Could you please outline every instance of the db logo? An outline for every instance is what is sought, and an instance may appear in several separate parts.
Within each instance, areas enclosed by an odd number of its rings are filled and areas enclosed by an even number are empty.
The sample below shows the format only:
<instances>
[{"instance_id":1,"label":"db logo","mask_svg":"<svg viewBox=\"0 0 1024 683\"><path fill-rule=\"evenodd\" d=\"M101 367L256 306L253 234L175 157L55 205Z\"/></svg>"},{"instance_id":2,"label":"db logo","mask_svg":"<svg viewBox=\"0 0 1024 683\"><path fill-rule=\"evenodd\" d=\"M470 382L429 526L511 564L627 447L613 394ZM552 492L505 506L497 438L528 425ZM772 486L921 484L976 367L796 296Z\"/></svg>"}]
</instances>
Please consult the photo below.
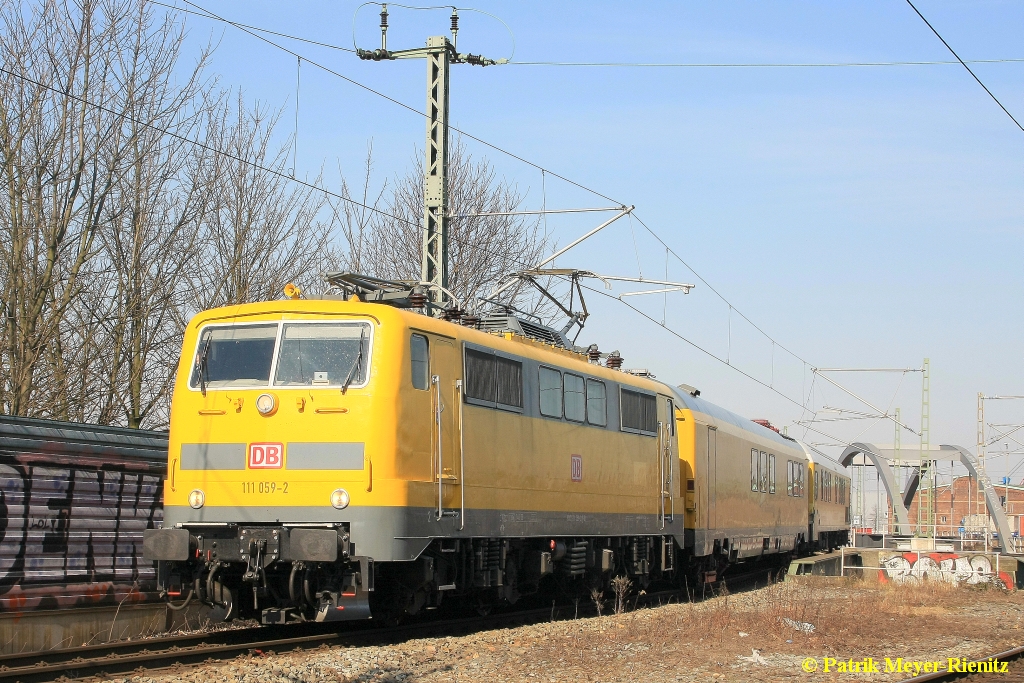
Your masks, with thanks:
<instances>
[{"instance_id":1,"label":"db logo","mask_svg":"<svg viewBox=\"0 0 1024 683\"><path fill-rule=\"evenodd\" d=\"M249 448L248 467L251 469L281 469L283 462L283 444L279 443L252 443Z\"/></svg>"},{"instance_id":2,"label":"db logo","mask_svg":"<svg viewBox=\"0 0 1024 683\"><path fill-rule=\"evenodd\" d=\"M571 457L571 480L575 482L582 482L582 456L574 454Z\"/></svg>"}]
</instances>

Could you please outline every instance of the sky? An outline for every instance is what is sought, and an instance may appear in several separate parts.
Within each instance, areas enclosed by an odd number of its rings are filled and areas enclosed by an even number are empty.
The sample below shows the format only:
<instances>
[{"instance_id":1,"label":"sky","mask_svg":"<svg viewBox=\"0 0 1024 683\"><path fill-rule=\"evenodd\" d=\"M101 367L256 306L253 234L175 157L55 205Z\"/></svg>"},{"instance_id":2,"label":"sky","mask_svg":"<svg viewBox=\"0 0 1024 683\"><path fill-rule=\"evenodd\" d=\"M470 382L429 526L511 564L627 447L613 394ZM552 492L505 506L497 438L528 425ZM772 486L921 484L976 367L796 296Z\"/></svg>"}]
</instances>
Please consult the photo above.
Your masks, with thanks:
<instances>
[{"instance_id":1,"label":"sky","mask_svg":"<svg viewBox=\"0 0 1024 683\"><path fill-rule=\"evenodd\" d=\"M578 342L621 351L628 367L646 367L663 380L697 386L708 400L752 418L766 418L834 455L840 451L823 444L858 440L893 443L893 422L825 409L877 414L898 406L908 428L920 430L922 373L828 373L863 402L816 377L812 368L919 368L930 358L931 443L956 443L975 449L977 395L1024 394L1021 303L1024 298L1024 134L960 64L825 67L647 67L530 65L521 62L756 64L947 61L953 56L905 1L568 3L475 1L460 13L459 49L514 62L500 67L453 66L451 81L451 125L535 164L531 165L469 139L468 152L486 159L525 195L524 207L574 208L634 205L636 220L623 218L557 261L560 267L694 283L693 292L627 298L655 322L596 292L587 299L592 316ZM339 173L357 179L371 144L376 184L418 165L425 129L423 117L312 65L309 59L422 112L425 92L424 61L363 62L348 52L267 36L306 58L298 70L296 57L231 26L188 15L188 50L217 43L211 67L223 86L242 89L248 99L281 111L281 140L296 133L297 174L337 185ZM226 19L343 47L379 48L378 7L350 2L201 0L198 5ZM964 60L1023 59L1024 2L914 0L919 10ZM449 10L417 11L390 5L389 49L413 48L447 31ZM976 74L1014 116L1024 124L1024 61L970 64ZM547 218L551 238L564 245L600 223L599 213ZM1024 423L1024 400L987 402L988 423ZM993 476L1024 461L1015 454L993 459ZM539 172L538 165L595 191L605 198ZM990 448L1003 452L1024 449L1007 438ZM903 431L902 447L919 444L917 433Z\"/></svg>"}]
</instances>

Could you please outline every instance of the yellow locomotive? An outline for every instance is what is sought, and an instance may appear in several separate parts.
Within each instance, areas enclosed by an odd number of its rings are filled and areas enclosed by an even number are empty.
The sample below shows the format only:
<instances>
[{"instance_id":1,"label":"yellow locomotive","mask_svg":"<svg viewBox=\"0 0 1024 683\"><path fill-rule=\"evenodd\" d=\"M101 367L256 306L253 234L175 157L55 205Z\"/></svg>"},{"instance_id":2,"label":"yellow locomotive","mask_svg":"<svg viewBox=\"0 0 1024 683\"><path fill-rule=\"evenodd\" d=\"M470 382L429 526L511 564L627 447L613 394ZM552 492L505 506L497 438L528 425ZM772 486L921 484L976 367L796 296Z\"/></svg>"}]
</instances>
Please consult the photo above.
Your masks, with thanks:
<instances>
[{"instance_id":1,"label":"yellow locomotive","mask_svg":"<svg viewBox=\"0 0 1024 683\"><path fill-rule=\"evenodd\" d=\"M801 443L704 401L697 393L618 369L621 359L580 352L550 328L511 316L445 321L405 308L348 298L286 299L209 310L195 317L187 327L172 404L163 528L145 532L144 556L159 561L160 584L175 607L195 599L219 609L222 617L254 616L266 623L398 617L438 606L451 597L471 601L482 609L545 590L588 592L622 574L645 586L649 581L715 580L730 562L771 555L776 557L846 543L849 481L838 466L815 462Z\"/></svg>"}]
</instances>

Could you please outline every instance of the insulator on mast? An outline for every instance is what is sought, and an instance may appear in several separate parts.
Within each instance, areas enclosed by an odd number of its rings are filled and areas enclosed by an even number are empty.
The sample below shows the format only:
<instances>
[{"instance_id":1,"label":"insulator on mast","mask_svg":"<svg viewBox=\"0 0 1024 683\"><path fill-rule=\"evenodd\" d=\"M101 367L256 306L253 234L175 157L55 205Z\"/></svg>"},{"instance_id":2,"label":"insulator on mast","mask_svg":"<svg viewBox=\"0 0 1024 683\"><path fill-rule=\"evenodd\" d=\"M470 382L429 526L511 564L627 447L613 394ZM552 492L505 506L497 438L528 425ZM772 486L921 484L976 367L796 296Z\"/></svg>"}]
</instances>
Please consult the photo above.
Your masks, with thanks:
<instances>
[{"instance_id":1,"label":"insulator on mast","mask_svg":"<svg viewBox=\"0 0 1024 683\"><path fill-rule=\"evenodd\" d=\"M382 50L386 51L387 47L386 42L386 35L388 27L388 17L387 4L385 3L381 5L382 9L380 15L380 25L382 36Z\"/></svg>"},{"instance_id":2,"label":"insulator on mast","mask_svg":"<svg viewBox=\"0 0 1024 683\"><path fill-rule=\"evenodd\" d=\"M453 47L457 47L457 34L459 29L458 24L459 18L457 13L457 9L453 7L451 18L451 30Z\"/></svg>"}]
</instances>

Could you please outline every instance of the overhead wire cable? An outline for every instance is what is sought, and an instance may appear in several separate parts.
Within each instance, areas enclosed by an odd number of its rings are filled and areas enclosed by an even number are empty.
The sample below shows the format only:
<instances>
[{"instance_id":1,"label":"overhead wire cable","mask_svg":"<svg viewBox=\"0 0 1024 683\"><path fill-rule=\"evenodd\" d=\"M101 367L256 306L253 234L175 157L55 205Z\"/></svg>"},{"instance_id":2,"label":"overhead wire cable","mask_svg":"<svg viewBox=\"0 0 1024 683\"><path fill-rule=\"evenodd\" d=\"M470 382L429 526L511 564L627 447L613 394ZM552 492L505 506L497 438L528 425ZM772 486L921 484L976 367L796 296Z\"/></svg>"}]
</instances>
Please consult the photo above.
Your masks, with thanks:
<instances>
[{"instance_id":1,"label":"overhead wire cable","mask_svg":"<svg viewBox=\"0 0 1024 683\"><path fill-rule=\"evenodd\" d=\"M250 26L224 18L190 0L182 0L200 11L190 13L226 23L268 44L307 62L351 84L412 112L425 117L425 113L417 109L298 53L259 34L261 32L299 40L310 43L316 42ZM621 204L621 202L593 189L550 170L525 158L449 124L449 129L454 131L499 152L581 189L607 200ZM651 235L663 245L667 251L698 277L709 289L730 306L730 312L734 307L729 301L678 254L658 235L637 216L637 219ZM407 224L420 226L409 221L387 213L336 193L331 192L316 185L295 179L295 181L338 198ZM768 334L738 309L735 311L749 324L766 338L793 357L809 365L807 361L784 345L780 343ZM725 363L738 371L761 384L765 384L729 363ZM797 403L786 395L786 399L800 406L806 411L806 406ZM253 165L272 173L279 173L271 169ZM181 11L188 11L181 8L157 3ZM477 245L474 248L486 251ZM776 391L773 387L766 385L771 390ZM247 161L237 157L233 157L241 161ZM337 47L324 44L320 44L329 47ZM715 355L705 351L719 360ZM651 319L656 324L660 324L655 320ZM626 303L619 298L620 303ZM224 154L218 150L211 150ZM633 306L625 304L635 310Z\"/></svg>"},{"instance_id":2,"label":"overhead wire cable","mask_svg":"<svg viewBox=\"0 0 1024 683\"><path fill-rule=\"evenodd\" d=\"M263 165L153 124L138 119L124 112L120 112L82 97L69 93L65 90L36 80L30 77L12 71L0 66L0 72L69 98L82 104L113 115L140 126L166 135L199 148L295 183L328 196L362 208L385 217L421 230L425 229L421 224L387 212L375 207L272 168ZM476 243L450 237L451 241L487 254L505 259L517 266L529 268L532 264L483 247Z\"/></svg>"},{"instance_id":3,"label":"overhead wire cable","mask_svg":"<svg viewBox=\"0 0 1024 683\"><path fill-rule=\"evenodd\" d=\"M801 403L738 367L729 363L714 353L706 349L668 326L664 325L641 310L626 301L593 287L587 285L579 284L583 288L599 294L614 301L618 301L641 316L707 356L733 369L748 378L775 393L781 397L799 407L804 407Z\"/></svg>"},{"instance_id":4,"label":"overhead wire cable","mask_svg":"<svg viewBox=\"0 0 1024 683\"><path fill-rule=\"evenodd\" d=\"M677 253L652 229L637 215L637 221L664 247L681 263L688 269L706 286L725 303L749 324L767 339L776 344L794 358L806 363L813 368L813 365L768 334L736 307Z\"/></svg>"},{"instance_id":5,"label":"overhead wire cable","mask_svg":"<svg viewBox=\"0 0 1024 683\"><path fill-rule=\"evenodd\" d=\"M354 49L288 34L250 25L235 22L237 26L242 27L256 31L326 48L336 50L355 53ZM206 14L185 8L161 2L157 0L147 0L151 4L171 9L188 14L209 19L214 19L226 23L230 23L225 20Z\"/></svg>"},{"instance_id":6,"label":"overhead wire cable","mask_svg":"<svg viewBox=\"0 0 1024 683\"><path fill-rule=\"evenodd\" d=\"M954 50L917 8L911 0L907 0L907 2L915 12L942 43L957 60L970 74L974 79L985 91L991 98L1017 126L1024 133L1024 128L991 91L980 79L967 64Z\"/></svg>"},{"instance_id":7,"label":"overhead wire cable","mask_svg":"<svg viewBox=\"0 0 1024 683\"><path fill-rule=\"evenodd\" d=\"M869 67L955 65L963 62L953 60L886 61L872 62L792 63L664 63L642 62L573 62L551 61L515 61L509 60L508 65L527 66L603 67L680 68L816 68L839 67ZM335 44L328 43L238 22L234 22L237 26L295 41L335 50L354 53L355 49ZM228 21L205 13L155 0L148 0L150 4L160 6L196 16L228 23ZM984 59L962 60L968 64L1003 63L1024 63L1024 58L1002 58L1000 59ZM412 9L449 9L455 7L450 5L427 8L409 7L392 3L386 3L390 6ZM504 23L500 18L478 9L457 7L458 11L472 11L487 14Z\"/></svg>"},{"instance_id":8,"label":"overhead wire cable","mask_svg":"<svg viewBox=\"0 0 1024 683\"><path fill-rule=\"evenodd\" d=\"M922 60L918 61L843 62L821 63L657 63L631 62L567 62L545 61L510 61L509 65L530 66L591 67L656 68L834 68L948 65L964 64L964 61L948 60ZM1024 58L965 60L969 63L1024 63Z\"/></svg>"},{"instance_id":9,"label":"overhead wire cable","mask_svg":"<svg viewBox=\"0 0 1024 683\"><path fill-rule=\"evenodd\" d=\"M206 14L211 18L224 22L295 57L300 57L308 63L355 86L365 90L422 117L427 118L426 113L384 93L351 78L322 64L273 41L246 26L220 16L189 0L182 1ZM538 170L543 170L548 174L574 186L611 202L622 205L623 203L598 191L570 179L501 147L458 128L449 123L448 128L468 138L519 161Z\"/></svg>"},{"instance_id":10,"label":"overhead wire cable","mask_svg":"<svg viewBox=\"0 0 1024 683\"><path fill-rule=\"evenodd\" d=\"M400 222L420 228L419 224L407 220L309 182L212 146L136 118L124 112L123 113L68 92L64 89L41 82L22 74L17 73L0 66L0 72L12 76L99 110L119 117L132 123L161 133L232 160L240 162L262 171L266 172L363 208Z\"/></svg>"}]
</instances>

